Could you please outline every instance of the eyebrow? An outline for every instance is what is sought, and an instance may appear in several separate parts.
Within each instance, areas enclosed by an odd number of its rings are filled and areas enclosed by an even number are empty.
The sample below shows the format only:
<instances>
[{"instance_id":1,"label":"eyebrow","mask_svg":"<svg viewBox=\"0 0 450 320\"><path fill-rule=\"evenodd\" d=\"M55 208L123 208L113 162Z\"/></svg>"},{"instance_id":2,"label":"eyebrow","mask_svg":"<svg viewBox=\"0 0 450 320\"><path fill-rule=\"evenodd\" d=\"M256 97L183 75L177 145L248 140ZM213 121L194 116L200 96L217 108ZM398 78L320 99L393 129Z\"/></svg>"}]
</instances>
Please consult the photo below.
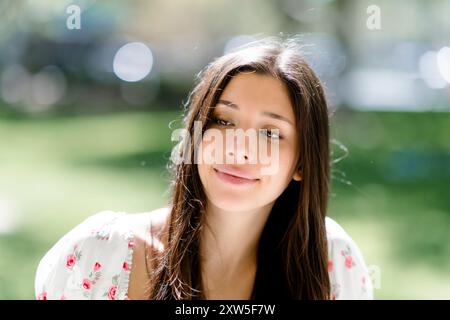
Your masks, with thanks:
<instances>
[{"instance_id":1,"label":"eyebrow","mask_svg":"<svg viewBox=\"0 0 450 320\"><path fill-rule=\"evenodd\" d=\"M285 117L278 114L266 111L264 111L260 113L262 114L262 115L287 122L292 125L294 124L290 121L290 120ZM222 99L217 102L218 104L222 104L226 106L230 107L237 110L241 110L240 109L238 105L227 100L222 100Z\"/></svg>"}]
</instances>

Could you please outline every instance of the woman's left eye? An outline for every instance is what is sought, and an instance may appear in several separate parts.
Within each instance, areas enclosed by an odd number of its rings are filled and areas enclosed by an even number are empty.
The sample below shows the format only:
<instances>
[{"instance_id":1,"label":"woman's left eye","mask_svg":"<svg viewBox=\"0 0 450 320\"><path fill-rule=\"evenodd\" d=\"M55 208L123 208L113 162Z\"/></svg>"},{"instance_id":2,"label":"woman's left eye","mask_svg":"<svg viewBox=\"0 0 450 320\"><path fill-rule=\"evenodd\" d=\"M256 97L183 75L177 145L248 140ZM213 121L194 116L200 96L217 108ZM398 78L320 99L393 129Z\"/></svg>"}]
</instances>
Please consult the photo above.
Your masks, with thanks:
<instances>
[{"instance_id":1,"label":"woman's left eye","mask_svg":"<svg viewBox=\"0 0 450 320\"><path fill-rule=\"evenodd\" d=\"M261 132L265 133L265 136L272 139L282 139L282 137L279 133L279 130L277 129L262 129Z\"/></svg>"}]
</instances>

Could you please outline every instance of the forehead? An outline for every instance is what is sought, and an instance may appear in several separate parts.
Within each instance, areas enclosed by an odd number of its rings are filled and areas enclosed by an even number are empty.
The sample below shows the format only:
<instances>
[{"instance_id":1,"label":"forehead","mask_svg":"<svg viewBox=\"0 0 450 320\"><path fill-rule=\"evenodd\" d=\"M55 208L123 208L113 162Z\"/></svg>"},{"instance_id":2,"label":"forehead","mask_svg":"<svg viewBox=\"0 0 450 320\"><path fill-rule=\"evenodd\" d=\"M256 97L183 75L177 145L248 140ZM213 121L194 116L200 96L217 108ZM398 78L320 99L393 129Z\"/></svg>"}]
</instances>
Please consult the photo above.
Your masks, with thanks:
<instances>
[{"instance_id":1,"label":"forehead","mask_svg":"<svg viewBox=\"0 0 450 320\"><path fill-rule=\"evenodd\" d=\"M268 75L259 74L255 72L250 73L239 73L232 78L220 96L220 99L225 99L239 105L241 111L256 112L263 111L267 111L280 113L288 117L293 120L294 116L288 89L282 81Z\"/></svg>"}]
</instances>

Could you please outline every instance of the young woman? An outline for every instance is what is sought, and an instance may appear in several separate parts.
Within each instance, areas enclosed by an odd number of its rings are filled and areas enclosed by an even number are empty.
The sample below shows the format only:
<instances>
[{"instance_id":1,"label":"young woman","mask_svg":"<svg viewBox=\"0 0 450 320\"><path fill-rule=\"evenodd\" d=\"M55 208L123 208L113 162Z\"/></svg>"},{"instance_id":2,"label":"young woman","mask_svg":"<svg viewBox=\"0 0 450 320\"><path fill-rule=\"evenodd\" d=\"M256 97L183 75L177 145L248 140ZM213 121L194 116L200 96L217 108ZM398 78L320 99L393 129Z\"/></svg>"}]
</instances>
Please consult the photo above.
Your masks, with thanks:
<instances>
[{"instance_id":1,"label":"young woman","mask_svg":"<svg viewBox=\"0 0 450 320\"><path fill-rule=\"evenodd\" d=\"M174 150L170 168L173 176L169 206L146 213L133 214L105 211L92 215L60 239L41 260L36 273L35 288L37 299L372 299L372 285L362 254L350 236L334 221L326 216L330 184L329 115L323 89L317 77L302 57L299 46L294 41L269 38L244 46L213 61L200 73L195 87L189 96L184 121L185 134ZM243 130L255 134L259 144L236 143L236 138ZM265 143L269 161L262 161L261 152Z\"/></svg>"}]
</instances>

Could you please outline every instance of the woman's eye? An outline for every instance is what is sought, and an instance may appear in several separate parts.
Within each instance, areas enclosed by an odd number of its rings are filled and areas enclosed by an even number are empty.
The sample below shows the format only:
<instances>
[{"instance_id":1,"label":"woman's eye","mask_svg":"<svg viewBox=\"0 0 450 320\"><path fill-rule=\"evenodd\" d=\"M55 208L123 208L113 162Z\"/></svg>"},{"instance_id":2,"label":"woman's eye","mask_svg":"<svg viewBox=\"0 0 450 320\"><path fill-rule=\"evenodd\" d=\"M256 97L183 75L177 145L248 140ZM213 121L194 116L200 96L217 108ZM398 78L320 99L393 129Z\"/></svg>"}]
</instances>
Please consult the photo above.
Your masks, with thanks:
<instances>
[{"instance_id":1,"label":"woman's eye","mask_svg":"<svg viewBox=\"0 0 450 320\"><path fill-rule=\"evenodd\" d=\"M275 139L282 139L282 137L279 133L279 131L278 129L272 130L274 129L262 129L261 132L263 132L268 138Z\"/></svg>"},{"instance_id":2,"label":"woman's eye","mask_svg":"<svg viewBox=\"0 0 450 320\"><path fill-rule=\"evenodd\" d=\"M214 123L215 123L222 126L229 126L227 125L233 124L231 122L224 120L220 118L213 118Z\"/></svg>"}]
</instances>

